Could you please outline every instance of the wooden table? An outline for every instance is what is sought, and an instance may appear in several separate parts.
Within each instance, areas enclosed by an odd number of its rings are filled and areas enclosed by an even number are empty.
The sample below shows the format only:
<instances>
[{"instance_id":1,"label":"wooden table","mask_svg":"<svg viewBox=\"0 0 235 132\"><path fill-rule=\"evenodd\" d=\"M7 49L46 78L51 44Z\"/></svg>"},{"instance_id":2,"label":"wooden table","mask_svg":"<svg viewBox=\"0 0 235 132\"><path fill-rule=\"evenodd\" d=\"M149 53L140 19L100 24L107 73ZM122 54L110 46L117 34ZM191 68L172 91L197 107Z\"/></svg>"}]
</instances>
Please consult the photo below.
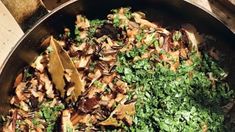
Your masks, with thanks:
<instances>
[{"instance_id":1,"label":"wooden table","mask_svg":"<svg viewBox=\"0 0 235 132\"><path fill-rule=\"evenodd\" d=\"M17 23L21 23L23 18L23 14L24 16L26 12L30 14L35 10L30 10L26 11L21 9L17 3L21 1L22 0L14 0L12 1L16 4L12 4L11 0L3 0L1 1L0 2L0 65L2 64L4 60L16 43L23 35L24 34L20 27ZM233 13L217 2L216 1L206 0L185 0L187 1L202 7L210 12L214 14L219 18L228 26L235 32L235 13ZM44 1L47 7L48 5L50 9L62 3L57 3L58 0L44 0ZM24 0L25 4L27 1L32 3L32 5L28 5L28 6L32 6L36 8L40 4L44 4L39 0ZM10 11L10 13L7 9L4 5L4 4L7 6ZM64 2L68 0L60 0ZM14 16L17 20L15 22ZM18 11L19 13L14 13ZM54 6L49 6L52 5Z\"/></svg>"}]
</instances>

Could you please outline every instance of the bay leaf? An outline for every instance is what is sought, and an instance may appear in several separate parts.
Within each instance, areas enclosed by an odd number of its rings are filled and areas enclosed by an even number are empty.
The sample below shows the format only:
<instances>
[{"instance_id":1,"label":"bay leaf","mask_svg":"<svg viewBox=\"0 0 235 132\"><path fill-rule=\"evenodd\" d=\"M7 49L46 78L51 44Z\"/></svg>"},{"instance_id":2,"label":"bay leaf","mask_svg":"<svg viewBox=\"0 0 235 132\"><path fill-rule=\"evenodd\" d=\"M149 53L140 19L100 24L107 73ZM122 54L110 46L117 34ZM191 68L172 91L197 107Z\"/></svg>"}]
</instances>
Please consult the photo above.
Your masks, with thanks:
<instances>
[{"instance_id":1,"label":"bay leaf","mask_svg":"<svg viewBox=\"0 0 235 132\"><path fill-rule=\"evenodd\" d=\"M71 70L72 71L71 76L71 82L75 84L74 85L75 89L74 90L68 98L65 99L68 100L76 101L78 96L84 91L84 83L81 79L81 75L78 72L74 64L68 54L59 43L57 40L52 37L51 36L50 43L50 47L49 60L48 69L51 75L53 83L55 84L56 89L58 89L60 91L61 97L65 97L65 89L66 83L64 79L65 71L67 69Z\"/></svg>"}]
</instances>

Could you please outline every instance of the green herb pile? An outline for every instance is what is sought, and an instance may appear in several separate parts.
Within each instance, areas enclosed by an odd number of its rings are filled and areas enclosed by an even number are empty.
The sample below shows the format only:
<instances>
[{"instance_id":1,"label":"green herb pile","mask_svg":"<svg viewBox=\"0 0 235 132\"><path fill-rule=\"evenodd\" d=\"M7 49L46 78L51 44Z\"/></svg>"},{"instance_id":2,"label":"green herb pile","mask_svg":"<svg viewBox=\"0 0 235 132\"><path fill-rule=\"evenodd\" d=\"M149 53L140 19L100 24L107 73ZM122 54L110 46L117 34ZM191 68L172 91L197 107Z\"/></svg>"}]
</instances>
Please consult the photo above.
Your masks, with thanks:
<instances>
[{"instance_id":1,"label":"green herb pile","mask_svg":"<svg viewBox=\"0 0 235 132\"><path fill-rule=\"evenodd\" d=\"M225 80L227 75L223 69L218 65L216 61L206 54L208 53L194 51L188 54L188 60L192 60L192 64L187 64L187 60L180 58L180 62L179 66L175 71L171 70L169 65L165 61L161 61L160 55L161 54L171 56L165 51L161 49L160 54L152 54L150 58L135 61L136 57L140 58L144 53L149 52L148 47L145 45L140 48L135 47L129 51L121 52L118 57L118 63L120 64L116 69L121 76L123 81L127 82L129 86L134 89L134 93L130 93L130 96L137 95L136 112L134 119L134 124L130 127L126 127L126 130L131 131L167 131L174 132L178 131L182 132L205 131L225 131L224 120L224 113L221 107L227 103L229 99L234 98L234 92L229 87ZM172 41L178 41L182 40L182 32L176 31L172 36ZM159 40L152 40L151 44L160 49ZM136 35L137 42L140 42L144 35L140 33ZM156 60L160 60L157 63Z\"/></svg>"},{"instance_id":2,"label":"green herb pile","mask_svg":"<svg viewBox=\"0 0 235 132\"><path fill-rule=\"evenodd\" d=\"M127 53L123 53L119 55L119 61L121 64L117 69L123 80L127 82L130 86L134 87L136 93L138 97L136 105L136 115L134 118L134 125L127 129L131 131L157 131L155 130L164 131L183 131L187 132L196 131L223 131L223 126L224 116L221 107L228 99L233 97L233 92L229 90L228 84L222 80L225 74L223 70L209 57L205 54L201 59L196 53L189 56L193 59L193 65L187 66L183 60L176 72L170 70L168 66L161 62L157 63L152 62L151 59L146 59L133 63L133 58L129 58ZM218 80L213 84L209 79L207 73L212 73Z\"/></svg>"}]
</instances>

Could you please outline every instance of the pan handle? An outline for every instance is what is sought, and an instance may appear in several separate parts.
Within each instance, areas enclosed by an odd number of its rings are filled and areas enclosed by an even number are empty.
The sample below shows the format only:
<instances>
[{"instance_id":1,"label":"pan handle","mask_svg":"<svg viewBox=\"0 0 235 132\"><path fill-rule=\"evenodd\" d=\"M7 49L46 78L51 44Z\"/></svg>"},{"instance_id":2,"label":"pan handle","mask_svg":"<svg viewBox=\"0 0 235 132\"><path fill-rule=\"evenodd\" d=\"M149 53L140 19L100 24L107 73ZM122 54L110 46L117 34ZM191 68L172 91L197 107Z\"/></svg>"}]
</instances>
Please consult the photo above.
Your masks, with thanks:
<instances>
[{"instance_id":1,"label":"pan handle","mask_svg":"<svg viewBox=\"0 0 235 132\"><path fill-rule=\"evenodd\" d=\"M46 8L41 0L2 0L2 2L11 14L15 19L16 21L24 32L31 28L36 21L45 15L50 11L46 9Z\"/></svg>"}]
</instances>

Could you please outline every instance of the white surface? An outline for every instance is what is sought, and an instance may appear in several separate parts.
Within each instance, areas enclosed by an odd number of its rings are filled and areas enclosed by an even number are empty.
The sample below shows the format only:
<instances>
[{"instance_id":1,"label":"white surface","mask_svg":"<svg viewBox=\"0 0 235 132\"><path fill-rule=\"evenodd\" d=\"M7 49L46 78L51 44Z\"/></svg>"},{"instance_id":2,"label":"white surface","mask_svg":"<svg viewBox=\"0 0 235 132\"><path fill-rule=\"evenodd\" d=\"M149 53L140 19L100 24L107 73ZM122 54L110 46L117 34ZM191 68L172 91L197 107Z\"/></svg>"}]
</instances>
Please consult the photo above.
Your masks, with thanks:
<instances>
[{"instance_id":1,"label":"white surface","mask_svg":"<svg viewBox=\"0 0 235 132\"><path fill-rule=\"evenodd\" d=\"M4 61L7 56L11 50L17 42L23 35L24 34L22 30L21 29L18 24L10 13L1 1L0 2L0 66Z\"/></svg>"}]
</instances>

